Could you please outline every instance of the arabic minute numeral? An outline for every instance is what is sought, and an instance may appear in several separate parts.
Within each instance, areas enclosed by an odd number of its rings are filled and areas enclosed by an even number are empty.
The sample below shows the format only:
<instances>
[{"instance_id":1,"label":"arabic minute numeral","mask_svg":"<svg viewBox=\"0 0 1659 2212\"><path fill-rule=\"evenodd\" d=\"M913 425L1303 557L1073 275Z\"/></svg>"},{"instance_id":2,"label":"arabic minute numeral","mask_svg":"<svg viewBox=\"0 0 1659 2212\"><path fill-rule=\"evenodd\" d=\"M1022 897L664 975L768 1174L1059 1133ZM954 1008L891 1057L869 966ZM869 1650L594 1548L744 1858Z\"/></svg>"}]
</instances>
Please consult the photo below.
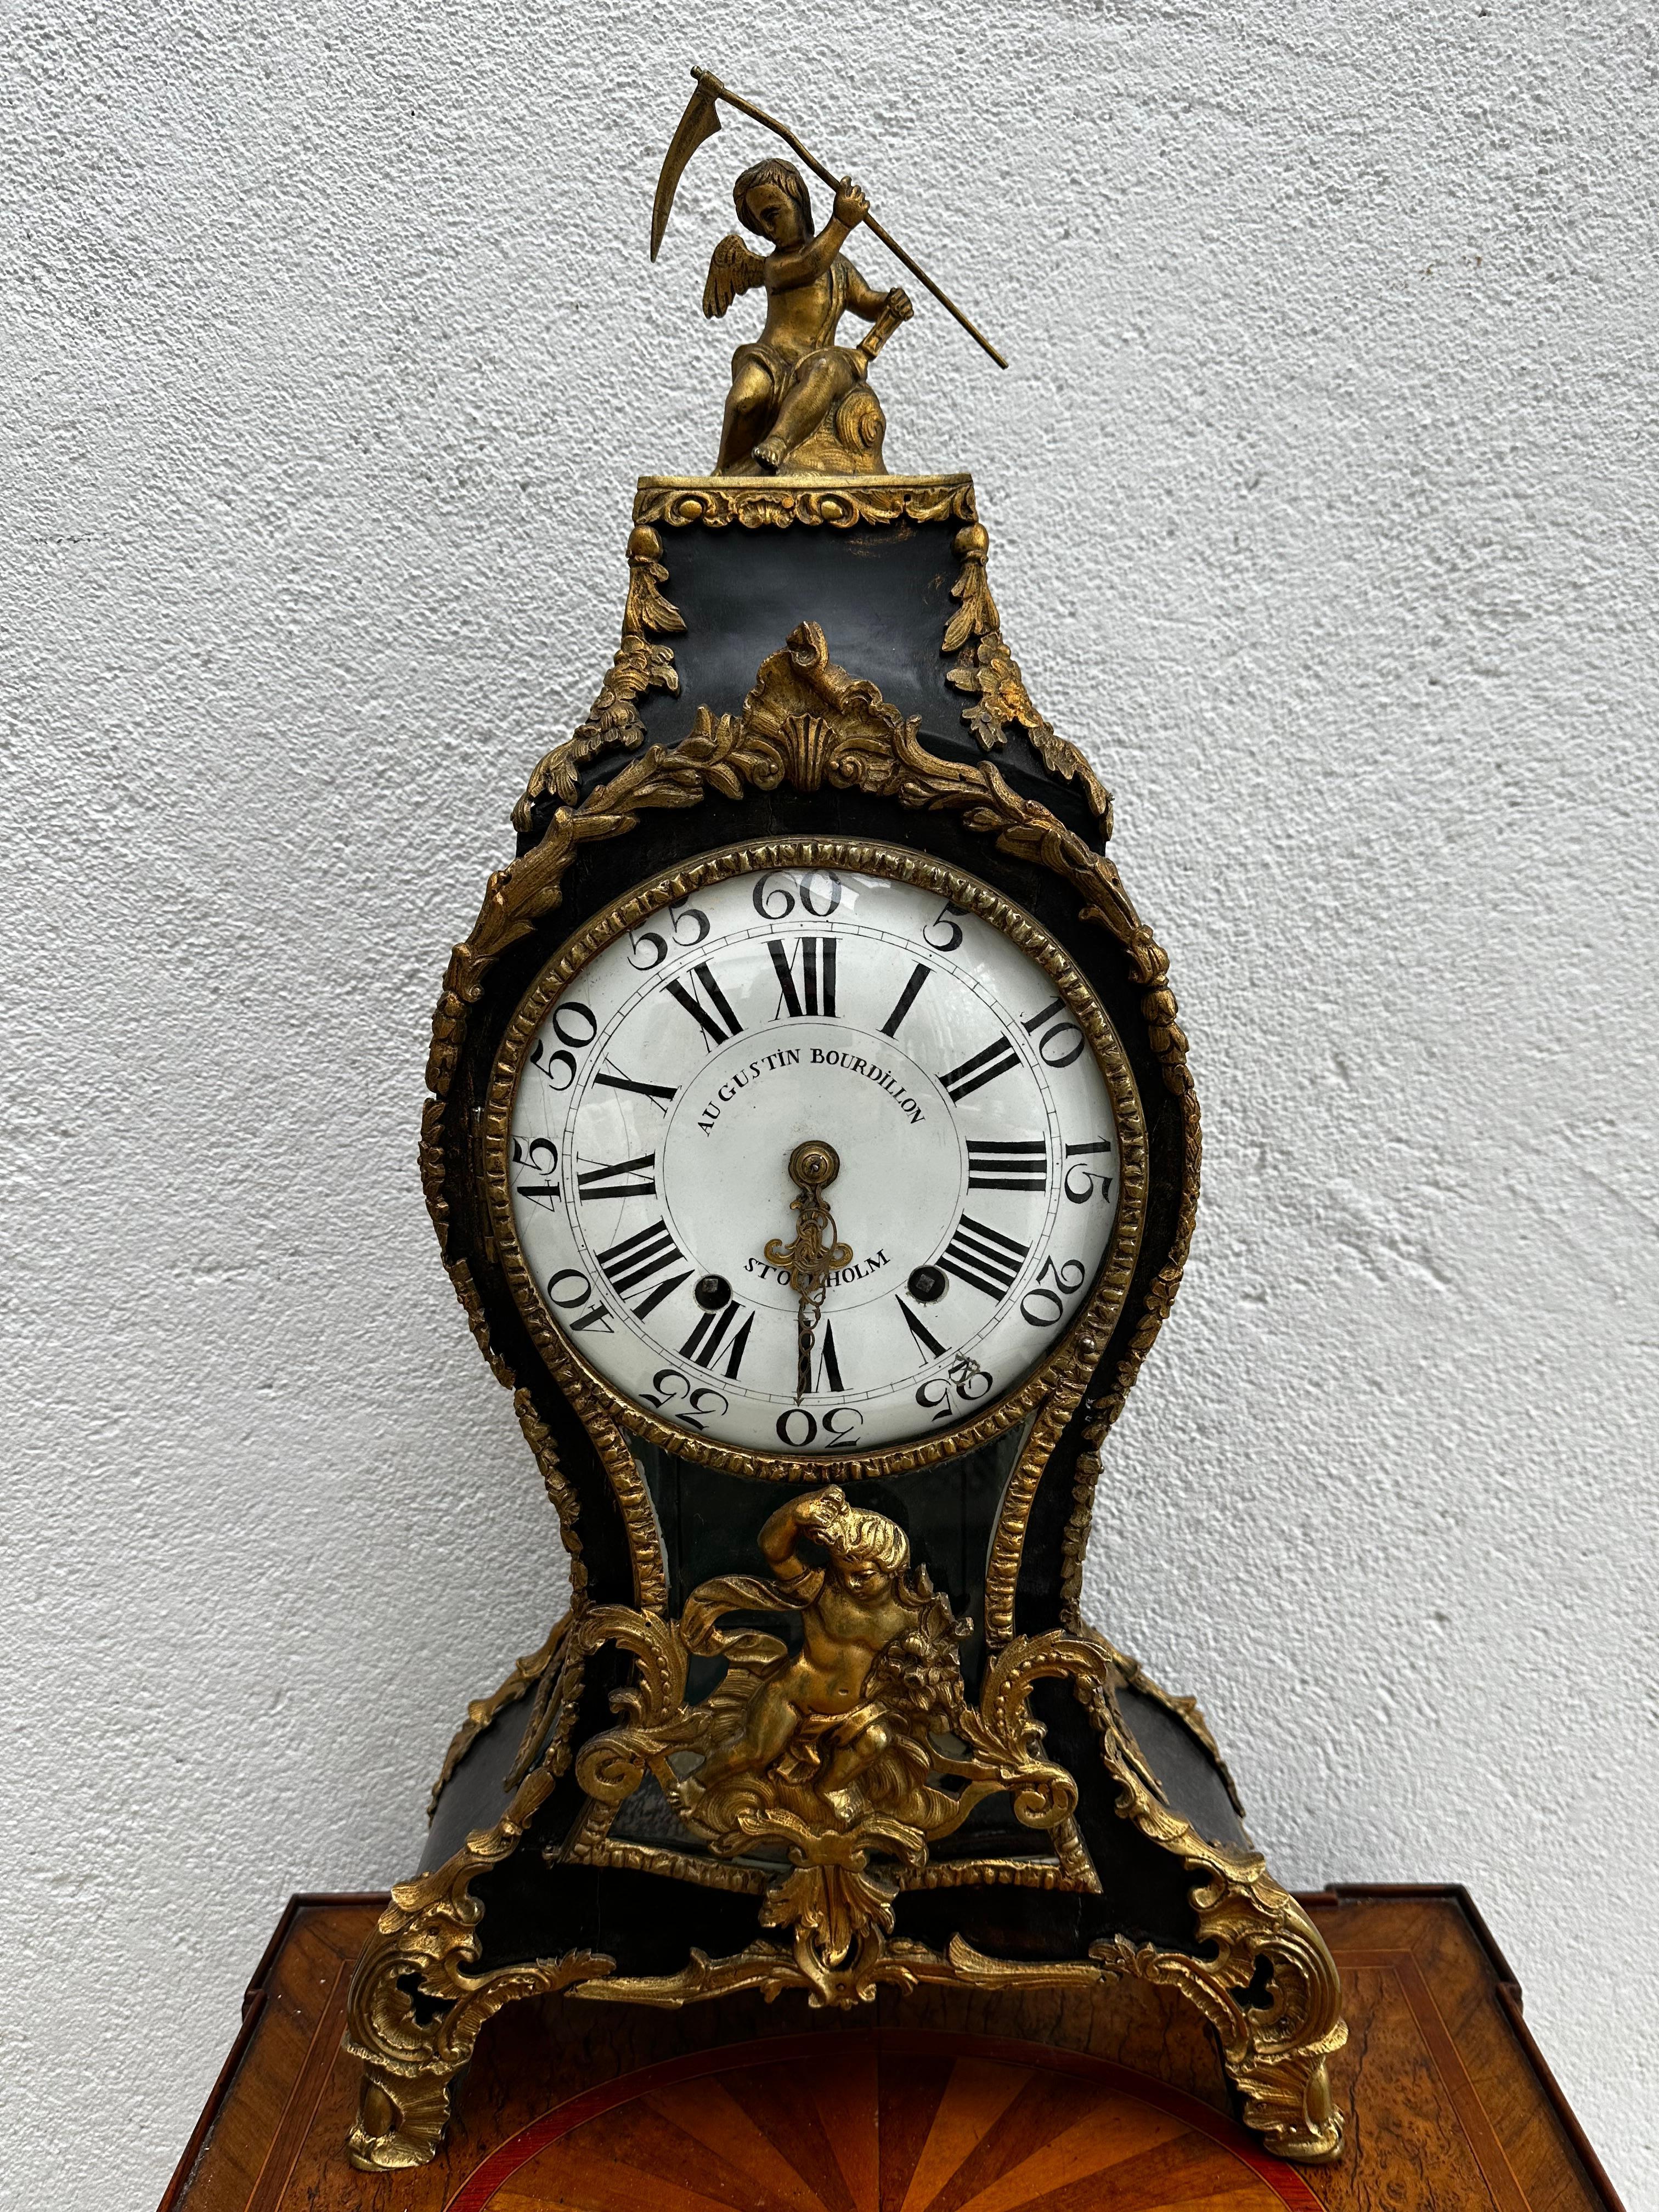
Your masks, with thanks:
<instances>
[{"instance_id":1,"label":"arabic minute numeral","mask_svg":"<svg viewBox=\"0 0 1659 2212\"><path fill-rule=\"evenodd\" d=\"M1082 1288L1086 1272L1084 1262L1077 1258L1058 1263L1051 1257L1045 1261L1033 1285L1020 1302L1020 1315L1030 1328L1051 1328L1059 1322L1064 1311L1066 1299Z\"/></svg>"},{"instance_id":2,"label":"arabic minute numeral","mask_svg":"<svg viewBox=\"0 0 1659 2212\"><path fill-rule=\"evenodd\" d=\"M951 1383L963 1401L969 1403L987 1396L992 1387L992 1375L966 1353L963 1353L951 1364L946 1371Z\"/></svg>"},{"instance_id":3,"label":"arabic minute numeral","mask_svg":"<svg viewBox=\"0 0 1659 2212\"><path fill-rule=\"evenodd\" d=\"M514 1183L514 1196L551 1207L562 1200L562 1187L556 1179L559 1170L558 1148L554 1139L545 1137L534 1138L526 1143L515 1137L511 1140L514 1169L526 1169L543 1180Z\"/></svg>"},{"instance_id":4,"label":"arabic minute numeral","mask_svg":"<svg viewBox=\"0 0 1659 2212\"><path fill-rule=\"evenodd\" d=\"M949 1382L943 1375L924 1381L915 1392L915 1403L929 1413L934 1424L951 1419L953 1410Z\"/></svg>"},{"instance_id":5,"label":"arabic minute numeral","mask_svg":"<svg viewBox=\"0 0 1659 2212\"><path fill-rule=\"evenodd\" d=\"M1109 1140L1103 1139L1065 1146L1067 1165L1062 1186L1066 1198L1073 1204L1084 1204L1098 1191L1101 1197L1109 1202L1115 1178L1109 1170L1089 1167L1083 1163L1086 1157L1112 1152Z\"/></svg>"},{"instance_id":6,"label":"arabic minute numeral","mask_svg":"<svg viewBox=\"0 0 1659 2212\"><path fill-rule=\"evenodd\" d=\"M915 1403L929 1413L933 1424L951 1419L957 1409L952 1401L952 1393L963 1408L985 1397L993 1387L993 1376L966 1353L957 1355L944 1374L925 1381L915 1391Z\"/></svg>"},{"instance_id":7,"label":"arabic minute numeral","mask_svg":"<svg viewBox=\"0 0 1659 2212\"><path fill-rule=\"evenodd\" d=\"M763 919L777 923L794 913L797 899L804 913L820 921L836 912L841 902L844 888L840 878L830 870L810 870L799 874L773 870L758 878L752 896L753 910Z\"/></svg>"},{"instance_id":8,"label":"arabic minute numeral","mask_svg":"<svg viewBox=\"0 0 1659 2212\"><path fill-rule=\"evenodd\" d=\"M1069 1066L1080 1056L1087 1042L1080 1025L1066 1018L1068 1010L1064 1000L1057 996L1036 1014L1023 1022L1023 1027L1036 1040L1037 1051L1047 1066L1057 1069Z\"/></svg>"},{"instance_id":9,"label":"arabic minute numeral","mask_svg":"<svg viewBox=\"0 0 1659 2212\"><path fill-rule=\"evenodd\" d=\"M781 1443L793 1450L807 1449L822 1434L826 1443L842 1446L854 1441L863 1424L862 1409L849 1406L833 1407L819 1417L801 1406L792 1406L778 1417L775 1429Z\"/></svg>"},{"instance_id":10,"label":"arabic minute numeral","mask_svg":"<svg viewBox=\"0 0 1659 2212\"><path fill-rule=\"evenodd\" d=\"M963 943L963 933L959 919L969 911L966 907L947 901L934 918L922 931L923 940L938 951L948 953L955 951Z\"/></svg>"},{"instance_id":11,"label":"arabic minute numeral","mask_svg":"<svg viewBox=\"0 0 1659 2212\"><path fill-rule=\"evenodd\" d=\"M528 1060L557 1092L568 1091L575 1079L577 1054L592 1043L599 1028L596 1018L586 1005L571 1000L555 1006L546 1026L550 1027L562 1048L554 1049L545 1034L538 1036L532 1046Z\"/></svg>"},{"instance_id":12,"label":"arabic minute numeral","mask_svg":"<svg viewBox=\"0 0 1659 2212\"><path fill-rule=\"evenodd\" d=\"M566 1268L554 1274L548 1281L547 1294L550 1304L557 1310L570 1311L586 1304L593 1296L591 1279L576 1268ZM574 1330L594 1329L606 1335L613 1334L611 1321L602 1303L593 1303L589 1310L565 1324Z\"/></svg>"},{"instance_id":13,"label":"arabic minute numeral","mask_svg":"<svg viewBox=\"0 0 1659 2212\"><path fill-rule=\"evenodd\" d=\"M684 1426L701 1431L707 1419L717 1418L729 1411L729 1400L714 1387L697 1384L693 1378L673 1368L663 1367L653 1375L651 1391L640 1391L641 1401Z\"/></svg>"},{"instance_id":14,"label":"arabic minute numeral","mask_svg":"<svg viewBox=\"0 0 1659 2212\"><path fill-rule=\"evenodd\" d=\"M702 943L709 935L710 919L702 909L689 905L690 894L670 903L659 919L668 922L667 934L659 927L630 932L629 965L637 970L648 971L660 965L669 954L671 938L673 947L687 950Z\"/></svg>"}]
</instances>

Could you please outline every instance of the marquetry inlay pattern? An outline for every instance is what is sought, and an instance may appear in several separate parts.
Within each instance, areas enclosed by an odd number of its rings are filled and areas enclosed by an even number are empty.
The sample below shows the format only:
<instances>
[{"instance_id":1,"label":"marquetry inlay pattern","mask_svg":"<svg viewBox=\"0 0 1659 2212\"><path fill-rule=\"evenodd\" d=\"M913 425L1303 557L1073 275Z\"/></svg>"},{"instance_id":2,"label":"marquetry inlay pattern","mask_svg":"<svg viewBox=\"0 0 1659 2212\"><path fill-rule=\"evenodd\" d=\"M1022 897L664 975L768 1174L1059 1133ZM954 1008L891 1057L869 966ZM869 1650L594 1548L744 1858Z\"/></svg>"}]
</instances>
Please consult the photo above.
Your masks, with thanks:
<instances>
[{"instance_id":1,"label":"marquetry inlay pattern","mask_svg":"<svg viewBox=\"0 0 1659 2212\"><path fill-rule=\"evenodd\" d=\"M1113 2066L1034 2046L867 2033L743 2044L642 2069L544 2114L477 2166L451 2199L446 2212L1167 2212L1202 2205L1206 2212L1276 2212L1316 2204L1299 2174L1264 2157L1241 2131L1194 2101Z\"/></svg>"}]
</instances>

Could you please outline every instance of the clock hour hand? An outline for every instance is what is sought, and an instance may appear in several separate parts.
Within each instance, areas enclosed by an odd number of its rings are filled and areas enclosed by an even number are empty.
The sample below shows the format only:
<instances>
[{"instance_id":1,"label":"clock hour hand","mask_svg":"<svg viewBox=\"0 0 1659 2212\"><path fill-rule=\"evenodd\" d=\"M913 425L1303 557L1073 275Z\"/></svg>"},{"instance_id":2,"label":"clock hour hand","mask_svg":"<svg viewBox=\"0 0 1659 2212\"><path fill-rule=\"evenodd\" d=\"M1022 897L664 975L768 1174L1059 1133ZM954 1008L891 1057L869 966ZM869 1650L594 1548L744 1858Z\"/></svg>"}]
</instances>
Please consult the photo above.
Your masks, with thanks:
<instances>
[{"instance_id":1,"label":"clock hour hand","mask_svg":"<svg viewBox=\"0 0 1659 2212\"><path fill-rule=\"evenodd\" d=\"M822 1192L839 1174L839 1158L834 1147L823 1140L807 1139L795 1146L789 1155L787 1172L799 1192L791 1206L797 1218L796 1235L787 1243L777 1238L769 1240L763 1255L768 1263L785 1271L799 1298L796 1403L799 1404L811 1385L811 1356L830 1274L848 1266L854 1257L851 1246L838 1241L835 1221Z\"/></svg>"}]
</instances>

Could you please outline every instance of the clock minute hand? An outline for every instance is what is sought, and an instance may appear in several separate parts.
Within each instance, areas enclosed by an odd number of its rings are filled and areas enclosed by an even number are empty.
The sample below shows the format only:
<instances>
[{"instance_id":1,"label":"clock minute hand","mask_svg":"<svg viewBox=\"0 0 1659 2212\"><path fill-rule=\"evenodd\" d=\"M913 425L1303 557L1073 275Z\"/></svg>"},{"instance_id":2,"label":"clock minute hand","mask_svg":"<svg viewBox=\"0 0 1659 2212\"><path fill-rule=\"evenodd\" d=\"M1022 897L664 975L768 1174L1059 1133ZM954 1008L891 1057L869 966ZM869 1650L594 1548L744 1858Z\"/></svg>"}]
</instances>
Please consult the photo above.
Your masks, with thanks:
<instances>
[{"instance_id":1,"label":"clock minute hand","mask_svg":"<svg viewBox=\"0 0 1659 2212\"><path fill-rule=\"evenodd\" d=\"M799 1404L811 1385L811 1356L830 1274L848 1266L854 1256L851 1246L839 1241L833 1217L822 1192L839 1174L839 1158L834 1147L823 1140L807 1139L795 1146L789 1156L787 1172L799 1192L791 1206L797 1218L796 1236L787 1243L777 1238L769 1240L763 1255L767 1262L785 1271L799 1298L796 1403Z\"/></svg>"}]
</instances>

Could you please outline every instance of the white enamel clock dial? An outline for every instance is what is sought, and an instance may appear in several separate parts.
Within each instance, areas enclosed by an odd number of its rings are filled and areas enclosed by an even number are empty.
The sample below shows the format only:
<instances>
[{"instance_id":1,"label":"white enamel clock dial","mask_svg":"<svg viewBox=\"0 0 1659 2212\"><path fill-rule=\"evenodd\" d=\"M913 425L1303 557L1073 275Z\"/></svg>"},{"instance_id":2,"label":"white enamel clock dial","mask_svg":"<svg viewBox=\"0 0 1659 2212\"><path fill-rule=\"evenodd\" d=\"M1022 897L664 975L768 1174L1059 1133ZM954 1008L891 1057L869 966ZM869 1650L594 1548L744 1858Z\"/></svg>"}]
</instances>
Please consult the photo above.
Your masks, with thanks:
<instances>
[{"instance_id":1,"label":"white enamel clock dial","mask_svg":"<svg viewBox=\"0 0 1659 2212\"><path fill-rule=\"evenodd\" d=\"M540 1012L517 1072L505 1166L513 1232L534 1291L568 1346L621 1397L679 1430L747 1453L860 1454L943 1433L1006 1396L1063 1336L1094 1285L1122 1205L1121 1141L1112 1093L1086 1023L1116 1048L1098 1006L1069 970L1065 988L996 921L915 882L837 866L731 873L653 913L601 946ZM811 1279L812 1301L777 1255L800 1232L806 1187L792 1179L791 1156L809 1141L829 1149L836 1165L821 1194L846 1256ZM1018 915L987 891L985 908Z\"/></svg>"}]
</instances>

